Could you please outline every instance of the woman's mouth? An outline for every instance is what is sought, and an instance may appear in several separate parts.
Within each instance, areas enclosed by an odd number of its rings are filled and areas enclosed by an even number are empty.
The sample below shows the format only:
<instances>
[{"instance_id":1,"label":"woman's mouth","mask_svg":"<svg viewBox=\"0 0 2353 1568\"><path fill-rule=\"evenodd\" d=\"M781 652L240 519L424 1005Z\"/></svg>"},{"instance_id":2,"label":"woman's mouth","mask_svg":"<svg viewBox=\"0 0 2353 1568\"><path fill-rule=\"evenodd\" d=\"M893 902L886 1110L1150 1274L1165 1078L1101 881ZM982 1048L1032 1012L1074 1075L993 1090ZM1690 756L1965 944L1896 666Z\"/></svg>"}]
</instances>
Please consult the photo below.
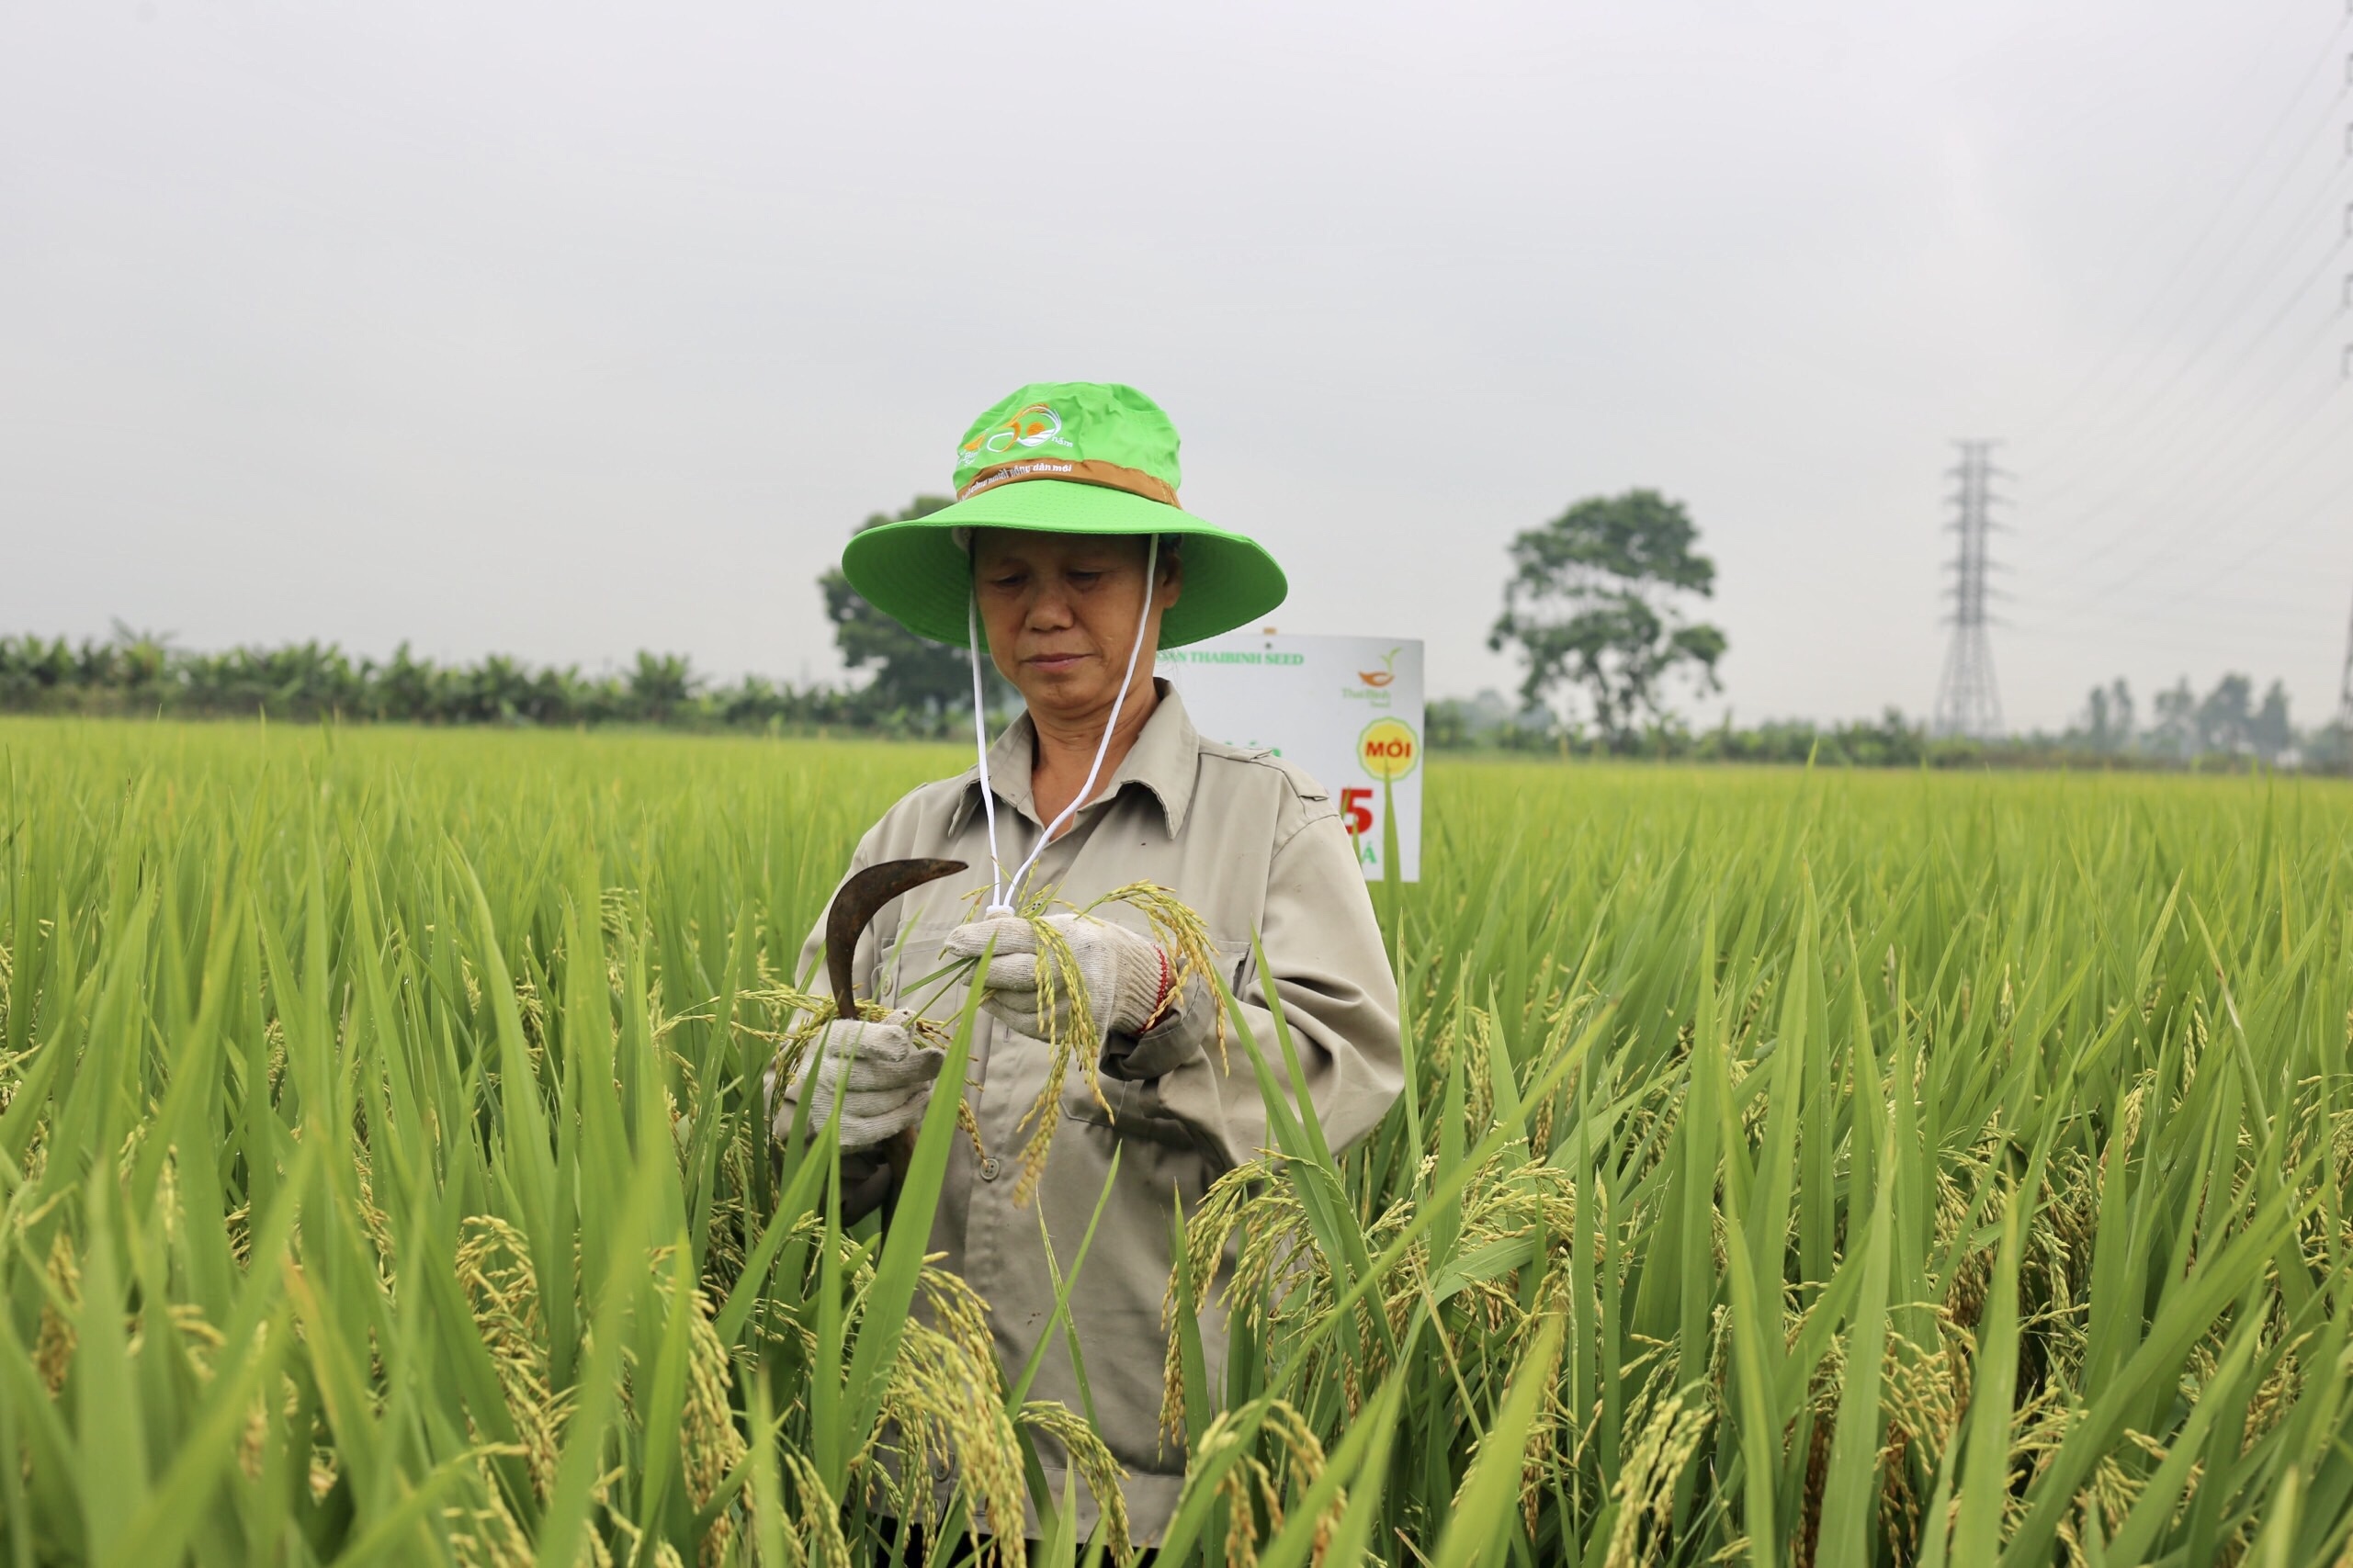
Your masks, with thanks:
<instances>
[{"instance_id":1,"label":"woman's mouth","mask_svg":"<svg viewBox=\"0 0 2353 1568\"><path fill-rule=\"evenodd\" d=\"M1034 669L1048 673L1062 672L1077 667L1086 656L1078 652L1064 653L1046 653L1030 656L1024 662Z\"/></svg>"}]
</instances>

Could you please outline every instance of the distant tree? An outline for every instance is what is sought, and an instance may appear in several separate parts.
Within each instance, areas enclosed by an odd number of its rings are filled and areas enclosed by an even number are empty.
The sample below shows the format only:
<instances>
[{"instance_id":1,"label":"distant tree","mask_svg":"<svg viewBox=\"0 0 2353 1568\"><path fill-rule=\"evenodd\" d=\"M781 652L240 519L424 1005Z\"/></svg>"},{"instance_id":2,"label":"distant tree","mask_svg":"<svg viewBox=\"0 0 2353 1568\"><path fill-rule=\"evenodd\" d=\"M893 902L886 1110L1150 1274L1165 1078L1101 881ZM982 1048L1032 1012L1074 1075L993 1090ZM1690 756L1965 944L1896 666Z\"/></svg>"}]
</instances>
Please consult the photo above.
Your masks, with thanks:
<instances>
[{"instance_id":1,"label":"distant tree","mask_svg":"<svg viewBox=\"0 0 2353 1568\"><path fill-rule=\"evenodd\" d=\"M1442 697L1430 701L1425 709L1424 732L1427 744L1433 750L1456 750L1469 745L1472 733L1469 705L1465 699Z\"/></svg>"},{"instance_id":2,"label":"distant tree","mask_svg":"<svg viewBox=\"0 0 2353 1568\"><path fill-rule=\"evenodd\" d=\"M2088 694L2083 740L2095 751L2114 754L2129 750L2134 738L2134 704L2127 682L2121 676L2105 687L2094 687Z\"/></svg>"},{"instance_id":3,"label":"distant tree","mask_svg":"<svg viewBox=\"0 0 2353 1568\"><path fill-rule=\"evenodd\" d=\"M135 630L118 618L112 622L116 656L112 673L119 689L134 709L152 709L168 703L174 695L172 634Z\"/></svg>"},{"instance_id":4,"label":"distant tree","mask_svg":"<svg viewBox=\"0 0 2353 1568\"><path fill-rule=\"evenodd\" d=\"M1562 687L1581 687L1591 703L1596 726L1615 748L1624 749L1635 739L1641 719L1664 720L1663 686L1678 671L1689 672L1700 691L1720 690L1714 671L1728 644L1718 626L1685 618L1689 601L1712 596L1714 562L1696 551L1697 530L1683 505L1650 490L1635 490L1620 496L1580 501L1546 526L1520 533L1509 549L1514 572L1505 585L1505 609L1489 633L1490 649L1517 648L1529 666L1520 694L1530 704L1543 703Z\"/></svg>"},{"instance_id":5,"label":"distant tree","mask_svg":"<svg viewBox=\"0 0 2353 1568\"><path fill-rule=\"evenodd\" d=\"M533 724L565 726L584 720L588 685L581 679L576 666L542 668L533 675L520 713Z\"/></svg>"},{"instance_id":6,"label":"distant tree","mask_svg":"<svg viewBox=\"0 0 2353 1568\"><path fill-rule=\"evenodd\" d=\"M2275 763L2294 747L2295 737L2289 712L2289 698L2282 682L2275 678L2267 689L2261 704L2249 721L2248 733L2249 742L2256 754L2268 763Z\"/></svg>"},{"instance_id":7,"label":"distant tree","mask_svg":"<svg viewBox=\"0 0 2353 1568\"><path fill-rule=\"evenodd\" d=\"M334 644L249 646L215 653L179 651L164 637L118 627L111 641L0 636L0 712L124 714L243 718L257 715L302 720L338 716L347 720L458 725L592 725L622 721L686 727L839 726L910 729L902 720L881 725L849 694L829 687L798 688L747 675L738 686L711 690L683 655L641 653L621 672L583 679L576 666L533 667L509 656L491 655L473 664L437 665L402 644L388 660L354 660Z\"/></svg>"},{"instance_id":8,"label":"distant tree","mask_svg":"<svg viewBox=\"0 0 2353 1568\"><path fill-rule=\"evenodd\" d=\"M447 685L447 675L428 660L419 660L413 653L409 642L402 640L387 664L372 669L373 717L413 723L435 722L443 718L442 695Z\"/></svg>"},{"instance_id":9,"label":"distant tree","mask_svg":"<svg viewBox=\"0 0 2353 1568\"><path fill-rule=\"evenodd\" d=\"M872 669L873 676L863 694L867 710L880 716L905 711L935 722L947 713L970 707L971 674L965 650L916 636L859 595L837 565L818 580L844 665L854 671ZM920 496L896 514L873 513L854 532L926 516L953 503L949 497ZM992 707L1002 702L1005 688L992 671L987 671Z\"/></svg>"},{"instance_id":10,"label":"distant tree","mask_svg":"<svg viewBox=\"0 0 2353 1568\"><path fill-rule=\"evenodd\" d=\"M2353 772L2353 729L2349 729L2339 720L2309 733L2303 739L2302 753L2304 763L2340 773Z\"/></svg>"},{"instance_id":11,"label":"distant tree","mask_svg":"<svg viewBox=\"0 0 2353 1568\"><path fill-rule=\"evenodd\" d=\"M688 657L673 654L656 655L640 650L632 668L627 673L628 716L639 722L659 725L684 716L702 682L693 672Z\"/></svg>"},{"instance_id":12,"label":"distant tree","mask_svg":"<svg viewBox=\"0 0 2353 1568\"><path fill-rule=\"evenodd\" d=\"M749 728L789 717L793 710L793 694L756 673L745 675L738 684L714 693L711 700L714 716L724 725Z\"/></svg>"},{"instance_id":13,"label":"distant tree","mask_svg":"<svg viewBox=\"0 0 2353 1568\"><path fill-rule=\"evenodd\" d=\"M2253 686L2249 676L2231 672L2223 676L2196 709L2195 725L2200 752L2218 752L2234 755L2250 749L2252 723Z\"/></svg>"},{"instance_id":14,"label":"distant tree","mask_svg":"<svg viewBox=\"0 0 2353 1568\"><path fill-rule=\"evenodd\" d=\"M2155 749L2184 761L2197 754L2202 743L2198 726L2199 702L2185 675L2172 690L2159 692L2154 700L2156 721L2148 738Z\"/></svg>"},{"instance_id":15,"label":"distant tree","mask_svg":"<svg viewBox=\"0 0 2353 1568\"><path fill-rule=\"evenodd\" d=\"M2112 749L2110 703L2108 692L2103 687L2094 686L2088 693L2082 731L2085 740L2093 750L2105 751Z\"/></svg>"},{"instance_id":16,"label":"distant tree","mask_svg":"<svg viewBox=\"0 0 2353 1568\"><path fill-rule=\"evenodd\" d=\"M1885 706L1876 726L1861 720L1838 727L1832 733L1839 747L1854 763L1868 766L1912 766L1919 761L1926 740L1925 729L1911 725L1900 708L1892 705Z\"/></svg>"},{"instance_id":17,"label":"distant tree","mask_svg":"<svg viewBox=\"0 0 2353 1568\"><path fill-rule=\"evenodd\" d=\"M46 643L39 636L28 635L18 638L0 637L0 701L13 711L41 711L53 702L56 692L72 671L71 657L62 637Z\"/></svg>"},{"instance_id":18,"label":"distant tree","mask_svg":"<svg viewBox=\"0 0 2353 1568\"><path fill-rule=\"evenodd\" d=\"M459 675L447 693L451 714L461 722L515 725L523 722L529 714L532 682L530 671L511 656L492 654Z\"/></svg>"},{"instance_id":19,"label":"distant tree","mask_svg":"<svg viewBox=\"0 0 2353 1568\"><path fill-rule=\"evenodd\" d=\"M270 648L244 647L216 654L190 654L177 660L180 700L194 713L224 716L263 715L305 720L334 713L352 717L366 717L373 707L369 670L355 663L337 645L311 642Z\"/></svg>"}]
</instances>

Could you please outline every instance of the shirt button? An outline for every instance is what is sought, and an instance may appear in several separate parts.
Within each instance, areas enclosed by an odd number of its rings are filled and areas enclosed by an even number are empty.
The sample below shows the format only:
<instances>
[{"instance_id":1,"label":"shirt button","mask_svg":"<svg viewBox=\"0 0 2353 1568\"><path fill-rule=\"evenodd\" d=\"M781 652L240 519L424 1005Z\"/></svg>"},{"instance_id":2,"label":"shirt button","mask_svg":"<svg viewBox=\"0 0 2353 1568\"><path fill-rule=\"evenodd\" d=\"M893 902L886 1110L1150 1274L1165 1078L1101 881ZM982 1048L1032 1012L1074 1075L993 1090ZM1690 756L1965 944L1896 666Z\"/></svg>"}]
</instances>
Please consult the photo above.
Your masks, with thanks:
<instances>
[{"instance_id":1,"label":"shirt button","mask_svg":"<svg viewBox=\"0 0 2353 1568\"><path fill-rule=\"evenodd\" d=\"M979 1163L979 1174L984 1181L994 1181L1000 1174L1001 1167L999 1160L994 1157L986 1157Z\"/></svg>"}]
</instances>

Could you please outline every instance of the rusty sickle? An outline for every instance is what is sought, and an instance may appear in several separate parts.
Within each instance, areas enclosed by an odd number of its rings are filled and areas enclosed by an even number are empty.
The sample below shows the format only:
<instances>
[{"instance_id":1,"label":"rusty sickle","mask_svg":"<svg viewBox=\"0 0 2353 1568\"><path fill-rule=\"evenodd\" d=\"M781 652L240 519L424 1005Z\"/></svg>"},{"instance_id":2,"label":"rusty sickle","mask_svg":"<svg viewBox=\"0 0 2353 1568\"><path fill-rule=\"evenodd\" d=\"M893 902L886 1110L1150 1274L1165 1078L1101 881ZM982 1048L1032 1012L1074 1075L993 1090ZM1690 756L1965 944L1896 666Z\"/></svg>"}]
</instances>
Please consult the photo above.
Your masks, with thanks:
<instances>
[{"instance_id":1,"label":"rusty sickle","mask_svg":"<svg viewBox=\"0 0 2353 1568\"><path fill-rule=\"evenodd\" d=\"M966 863L948 860L915 858L890 861L873 865L851 876L837 892L828 912L825 930L828 976L837 1016L854 1020L859 1016L854 998L854 953L861 937L884 905L918 886L967 869ZM889 1169L888 1195L881 1197L887 1217L905 1178L913 1150L914 1132L911 1128L891 1138L886 1147Z\"/></svg>"},{"instance_id":2,"label":"rusty sickle","mask_svg":"<svg viewBox=\"0 0 2353 1568\"><path fill-rule=\"evenodd\" d=\"M854 957L859 939L884 905L918 886L967 869L965 862L919 858L883 862L850 876L835 896L827 916L825 939L829 979L838 1016L854 1020L857 1015L854 998Z\"/></svg>"}]
</instances>

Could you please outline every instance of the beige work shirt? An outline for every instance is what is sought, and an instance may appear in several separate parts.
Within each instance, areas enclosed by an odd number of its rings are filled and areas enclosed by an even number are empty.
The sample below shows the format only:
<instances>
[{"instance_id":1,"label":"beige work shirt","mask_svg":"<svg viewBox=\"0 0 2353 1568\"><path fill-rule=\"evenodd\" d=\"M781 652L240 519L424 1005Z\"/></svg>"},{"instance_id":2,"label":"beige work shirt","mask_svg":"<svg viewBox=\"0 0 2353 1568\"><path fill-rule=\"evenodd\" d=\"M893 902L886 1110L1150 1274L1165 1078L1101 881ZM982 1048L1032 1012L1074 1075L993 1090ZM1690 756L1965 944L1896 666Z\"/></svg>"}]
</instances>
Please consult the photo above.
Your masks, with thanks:
<instances>
[{"instance_id":1,"label":"beige work shirt","mask_svg":"<svg viewBox=\"0 0 2353 1568\"><path fill-rule=\"evenodd\" d=\"M989 1303L1001 1360L1010 1376L1026 1364L1053 1309L1045 1237L1067 1273L1117 1151L1121 1166L1070 1305L1100 1432L1129 1475L1125 1490L1136 1540L1148 1545L1165 1531L1180 1488L1185 1456L1159 1432L1164 1352L1161 1309L1171 1274L1171 1194L1190 1210L1218 1176L1272 1145L1262 1098L1246 1050L1232 1038L1221 1069L1210 1009L1196 1008L1137 1042L1115 1036L1101 1065L1104 1109L1074 1067L1064 1083L1047 1164L1033 1206L1015 1205L1025 1114L1046 1081L1048 1046L978 1014L966 1091L981 1130L985 1158L956 1141L929 1245ZM1365 1135L1397 1100L1402 1078L1397 990L1355 852L1324 788L1279 757L1203 739L1174 691L1161 682L1159 705L1109 785L1042 854L1028 884L1080 907L1117 887L1147 879L1171 890L1200 914L1261 1049L1294 1101L1304 1088L1335 1150ZM985 904L990 852L977 770L911 791L863 838L849 870L905 856L961 859L975 870L921 888L885 908L861 941L854 961L859 995L905 1006L922 999L948 931ZM1031 795L1034 728L1025 714L990 750L1000 844L1008 875L1043 831ZM1258 933L1292 1033L1305 1084L1288 1083L1250 943ZM1084 1412L1066 1347L1057 1333L1031 1393ZM1212 1386L1221 1386L1225 1335L1214 1318L1203 1325ZM1037 1444L1054 1495L1064 1488L1062 1450L1042 1437ZM1148 936L1143 916L1120 904L1095 913ZM964 997L959 986L931 1005L932 1015L952 1020ZM805 949L801 972L821 976L821 929Z\"/></svg>"}]
</instances>

